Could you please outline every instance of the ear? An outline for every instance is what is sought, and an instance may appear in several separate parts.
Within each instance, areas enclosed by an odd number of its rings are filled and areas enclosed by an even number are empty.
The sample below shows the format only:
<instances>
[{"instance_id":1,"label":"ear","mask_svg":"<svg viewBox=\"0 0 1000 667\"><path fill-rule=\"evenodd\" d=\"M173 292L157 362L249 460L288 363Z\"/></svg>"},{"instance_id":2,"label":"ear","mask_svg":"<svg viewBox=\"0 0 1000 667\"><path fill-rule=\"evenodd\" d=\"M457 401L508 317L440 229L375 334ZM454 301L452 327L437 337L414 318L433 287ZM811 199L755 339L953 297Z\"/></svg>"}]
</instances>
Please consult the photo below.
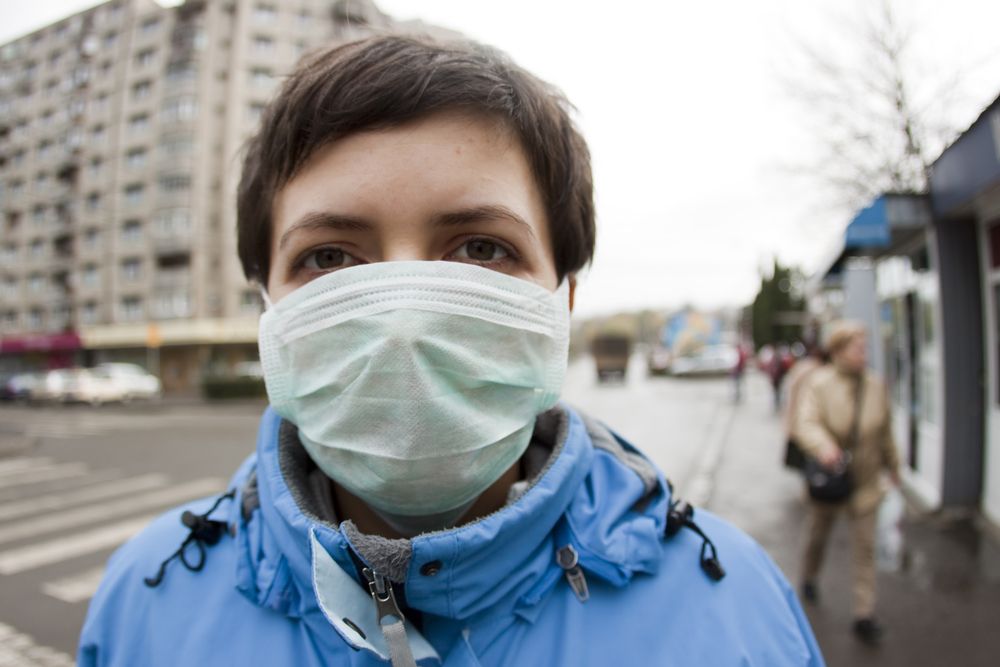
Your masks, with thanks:
<instances>
[{"instance_id":1,"label":"ear","mask_svg":"<svg viewBox=\"0 0 1000 667\"><path fill-rule=\"evenodd\" d=\"M569 307L571 314L574 308L575 300L575 293L577 282L575 274L570 274L566 277L569 283Z\"/></svg>"}]
</instances>

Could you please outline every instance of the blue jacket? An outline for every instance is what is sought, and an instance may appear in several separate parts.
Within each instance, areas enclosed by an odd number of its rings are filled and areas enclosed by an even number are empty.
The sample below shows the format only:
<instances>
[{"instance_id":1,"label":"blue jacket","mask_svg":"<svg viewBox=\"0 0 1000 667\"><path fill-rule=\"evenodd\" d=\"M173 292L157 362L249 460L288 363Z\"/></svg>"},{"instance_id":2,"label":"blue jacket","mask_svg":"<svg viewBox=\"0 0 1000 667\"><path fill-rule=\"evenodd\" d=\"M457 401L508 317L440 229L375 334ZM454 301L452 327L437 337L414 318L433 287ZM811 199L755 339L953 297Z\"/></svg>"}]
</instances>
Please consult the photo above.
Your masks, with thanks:
<instances>
[{"instance_id":1,"label":"blue jacket","mask_svg":"<svg viewBox=\"0 0 1000 667\"><path fill-rule=\"evenodd\" d=\"M699 566L704 540L687 527L665 538L670 486L643 456L604 428L561 405L561 427L549 461L526 492L499 511L462 527L413 537L400 594L407 608L406 637L419 666L556 665L700 665L819 666L824 661L793 590L765 552L752 539L706 511L698 510L693 520L713 542L726 574L716 582ZM208 517L224 530L213 546L191 539L185 552L190 569L176 559L168 563L158 587L143 584L191 533L179 520L184 509L203 514L213 503L210 498L167 513L111 556L103 583L91 603L80 641L78 665L154 666L245 665L386 665L390 654L377 622L375 604L358 573L363 565L347 534L302 510L301 491L289 484L288 457L279 446L280 418L269 410L261 420L257 449L231 480L236 497L224 499ZM572 545L582 571L561 567L556 558ZM203 567L196 571L199 549L204 553Z\"/></svg>"}]
</instances>

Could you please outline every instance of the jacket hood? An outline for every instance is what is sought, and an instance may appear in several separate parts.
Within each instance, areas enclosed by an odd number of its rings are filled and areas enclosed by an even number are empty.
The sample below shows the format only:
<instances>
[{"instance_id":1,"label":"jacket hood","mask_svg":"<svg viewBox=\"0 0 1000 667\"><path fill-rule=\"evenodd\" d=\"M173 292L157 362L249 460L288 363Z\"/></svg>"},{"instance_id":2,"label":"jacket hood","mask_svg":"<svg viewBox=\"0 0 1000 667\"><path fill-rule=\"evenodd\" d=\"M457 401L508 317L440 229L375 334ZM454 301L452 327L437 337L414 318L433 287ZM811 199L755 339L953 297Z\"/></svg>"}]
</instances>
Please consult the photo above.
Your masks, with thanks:
<instances>
[{"instance_id":1,"label":"jacket hood","mask_svg":"<svg viewBox=\"0 0 1000 667\"><path fill-rule=\"evenodd\" d=\"M404 586L406 606L424 613L460 621L488 612L516 613L526 618L564 573L556 561L556 551L570 544L579 555L579 565L588 573L622 587L638 572L655 572L659 566L670 490L663 477L645 457L602 425L561 404L538 418L535 436L551 442L552 455L525 492L494 513L457 528L419 535L409 540ZM297 618L317 611L317 597L330 597L316 590L314 543L354 579L358 580L350 551L358 552L348 535L357 533L323 521L303 491L302 470L312 465L301 445L282 443L282 419L269 408L261 418L256 454L238 471L233 483L240 491L235 507L239 550L237 586L253 602ZM423 566L433 562L433 575Z\"/></svg>"}]
</instances>

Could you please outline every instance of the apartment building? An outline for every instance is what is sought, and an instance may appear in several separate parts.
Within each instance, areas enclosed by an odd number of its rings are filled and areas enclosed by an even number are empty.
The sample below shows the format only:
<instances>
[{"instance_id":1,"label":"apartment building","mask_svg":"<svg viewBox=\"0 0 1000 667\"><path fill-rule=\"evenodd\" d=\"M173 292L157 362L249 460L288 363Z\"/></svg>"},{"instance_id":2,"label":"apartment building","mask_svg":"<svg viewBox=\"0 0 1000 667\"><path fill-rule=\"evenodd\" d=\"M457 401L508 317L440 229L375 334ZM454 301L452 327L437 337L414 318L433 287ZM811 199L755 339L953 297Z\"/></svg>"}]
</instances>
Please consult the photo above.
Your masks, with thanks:
<instances>
[{"instance_id":1,"label":"apartment building","mask_svg":"<svg viewBox=\"0 0 1000 667\"><path fill-rule=\"evenodd\" d=\"M160 374L167 390L195 387L206 369L255 358L260 295L243 277L236 254L234 195L240 172L239 152L281 79L307 50L381 31L404 30L452 34L417 23L397 24L368 0L191 0L167 9L150 0L113 0L0 46L0 370L36 369L110 360L136 361Z\"/></svg>"}]
</instances>

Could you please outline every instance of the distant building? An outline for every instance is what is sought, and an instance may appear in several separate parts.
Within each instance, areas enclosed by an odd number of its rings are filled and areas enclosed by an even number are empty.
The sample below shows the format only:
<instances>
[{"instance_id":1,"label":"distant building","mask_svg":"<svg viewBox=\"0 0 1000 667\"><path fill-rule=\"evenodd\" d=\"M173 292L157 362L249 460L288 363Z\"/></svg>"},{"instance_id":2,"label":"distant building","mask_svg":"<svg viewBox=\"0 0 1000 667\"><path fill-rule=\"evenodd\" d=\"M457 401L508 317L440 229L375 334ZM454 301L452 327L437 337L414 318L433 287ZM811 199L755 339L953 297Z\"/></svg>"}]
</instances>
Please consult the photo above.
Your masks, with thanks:
<instances>
[{"instance_id":1,"label":"distant building","mask_svg":"<svg viewBox=\"0 0 1000 667\"><path fill-rule=\"evenodd\" d=\"M168 390L196 387L207 367L225 368L256 355L256 324L261 305L258 291L244 279L236 254L234 193L240 174L239 154L280 80L306 51L390 29L451 34L419 23L397 24L368 0L299 0L293 4L269 0L192 0L168 9L150 0L113 0L0 46L0 370L24 370L112 360L137 361L153 368Z\"/></svg>"}]
</instances>

